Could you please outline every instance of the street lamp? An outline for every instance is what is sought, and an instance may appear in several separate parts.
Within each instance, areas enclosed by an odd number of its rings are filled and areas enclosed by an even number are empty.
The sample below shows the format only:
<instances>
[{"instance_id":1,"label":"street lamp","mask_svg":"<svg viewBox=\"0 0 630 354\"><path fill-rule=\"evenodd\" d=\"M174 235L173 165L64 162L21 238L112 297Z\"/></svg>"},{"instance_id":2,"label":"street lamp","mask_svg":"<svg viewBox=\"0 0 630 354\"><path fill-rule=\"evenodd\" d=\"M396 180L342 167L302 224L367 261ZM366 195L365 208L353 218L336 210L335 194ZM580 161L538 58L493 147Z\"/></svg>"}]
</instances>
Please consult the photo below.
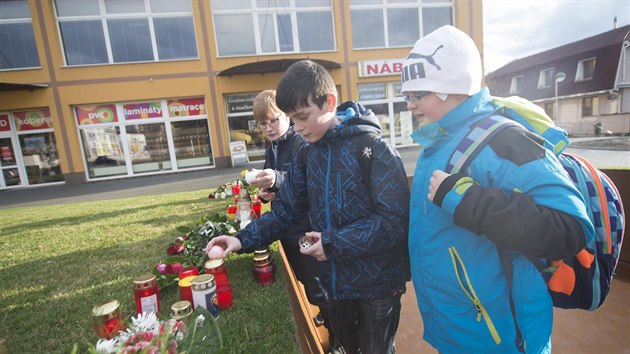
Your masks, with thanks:
<instances>
[{"instance_id":1,"label":"street lamp","mask_svg":"<svg viewBox=\"0 0 630 354\"><path fill-rule=\"evenodd\" d=\"M555 119L558 120L559 116L558 94L558 83L564 81L566 78L566 74L563 72L558 72L555 76L554 82L555 84L555 103L554 107Z\"/></svg>"}]
</instances>

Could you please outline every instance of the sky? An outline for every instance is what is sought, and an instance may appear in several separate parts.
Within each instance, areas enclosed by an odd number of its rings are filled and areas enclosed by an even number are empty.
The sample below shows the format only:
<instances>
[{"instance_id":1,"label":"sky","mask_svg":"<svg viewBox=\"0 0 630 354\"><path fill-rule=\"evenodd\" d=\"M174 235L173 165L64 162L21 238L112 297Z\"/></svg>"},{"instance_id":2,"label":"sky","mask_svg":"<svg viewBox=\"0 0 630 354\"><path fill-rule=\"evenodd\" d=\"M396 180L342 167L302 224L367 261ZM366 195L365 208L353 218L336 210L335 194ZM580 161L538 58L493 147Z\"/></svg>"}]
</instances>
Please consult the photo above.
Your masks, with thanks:
<instances>
[{"instance_id":1,"label":"sky","mask_svg":"<svg viewBox=\"0 0 630 354\"><path fill-rule=\"evenodd\" d=\"M486 74L498 69L512 61L553 48L609 31L613 29L613 18L617 16L617 28L630 24L630 0L483 0L484 48L484 66Z\"/></svg>"}]
</instances>

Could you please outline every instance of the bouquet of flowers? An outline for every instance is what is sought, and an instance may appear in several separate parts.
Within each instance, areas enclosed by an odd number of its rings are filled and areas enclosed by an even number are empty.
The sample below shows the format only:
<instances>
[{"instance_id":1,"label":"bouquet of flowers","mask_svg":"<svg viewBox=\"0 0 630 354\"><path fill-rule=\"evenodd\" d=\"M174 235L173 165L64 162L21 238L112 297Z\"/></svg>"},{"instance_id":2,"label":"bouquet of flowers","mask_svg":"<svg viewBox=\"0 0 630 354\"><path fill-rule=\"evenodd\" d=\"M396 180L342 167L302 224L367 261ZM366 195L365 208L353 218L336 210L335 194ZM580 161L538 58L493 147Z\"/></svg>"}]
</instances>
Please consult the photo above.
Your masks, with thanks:
<instances>
[{"instance_id":1,"label":"bouquet of flowers","mask_svg":"<svg viewBox=\"0 0 630 354\"><path fill-rule=\"evenodd\" d=\"M154 313L144 313L131 318L131 323L126 331L120 331L116 337L108 340L102 339L97 342L96 346L87 351L91 354L149 354L220 353L223 346L220 330L213 316L202 307L197 307L191 315L187 326L184 321L171 319L166 321L160 321Z\"/></svg>"},{"instance_id":2,"label":"bouquet of flowers","mask_svg":"<svg viewBox=\"0 0 630 354\"><path fill-rule=\"evenodd\" d=\"M199 224L194 228L183 226L178 227L177 231L185 235L176 238L166 249L167 256L158 263L154 268L152 272L156 277L161 288L173 283L177 280L180 270L195 266L199 270L203 269L204 263L208 258L203 250L210 240L215 237L221 235L232 235L236 233L238 229L238 225L233 221L229 221L226 216L216 213L208 217L201 219Z\"/></svg>"},{"instance_id":3,"label":"bouquet of flowers","mask_svg":"<svg viewBox=\"0 0 630 354\"><path fill-rule=\"evenodd\" d=\"M246 188L250 195L258 194L259 188L249 184L245 177L248 171L249 170L245 169L241 171L239 179L233 182L223 184L216 188L214 192L209 194L208 197L210 199L216 198L217 199L224 199L228 197L237 197L233 194L232 187L235 184L239 184L241 188Z\"/></svg>"}]
</instances>

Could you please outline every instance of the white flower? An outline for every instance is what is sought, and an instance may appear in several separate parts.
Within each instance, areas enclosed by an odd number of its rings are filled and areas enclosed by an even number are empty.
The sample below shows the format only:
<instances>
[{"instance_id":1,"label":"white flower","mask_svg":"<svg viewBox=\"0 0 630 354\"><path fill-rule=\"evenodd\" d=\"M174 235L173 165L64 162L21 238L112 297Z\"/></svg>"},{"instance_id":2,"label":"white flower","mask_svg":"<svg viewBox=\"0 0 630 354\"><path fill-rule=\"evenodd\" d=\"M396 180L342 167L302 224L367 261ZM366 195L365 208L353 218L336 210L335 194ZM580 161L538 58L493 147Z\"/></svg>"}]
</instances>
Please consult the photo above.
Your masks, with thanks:
<instances>
[{"instance_id":1,"label":"white flower","mask_svg":"<svg viewBox=\"0 0 630 354\"><path fill-rule=\"evenodd\" d=\"M105 340L102 339L97 342L96 346L96 350L98 353L105 354L116 353L118 350L118 343L117 339L113 339Z\"/></svg>"},{"instance_id":2,"label":"white flower","mask_svg":"<svg viewBox=\"0 0 630 354\"><path fill-rule=\"evenodd\" d=\"M136 316L137 317L132 317L132 323L130 327L134 329L134 332L152 332L155 334L159 334L159 328L160 324L156 315L154 312L143 312L143 313Z\"/></svg>"},{"instance_id":3,"label":"white flower","mask_svg":"<svg viewBox=\"0 0 630 354\"><path fill-rule=\"evenodd\" d=\"M205 318L201 313L199 316L195 318L195 325L196 327L202 325L205 320Z\"/></svg>"}]
</instances>

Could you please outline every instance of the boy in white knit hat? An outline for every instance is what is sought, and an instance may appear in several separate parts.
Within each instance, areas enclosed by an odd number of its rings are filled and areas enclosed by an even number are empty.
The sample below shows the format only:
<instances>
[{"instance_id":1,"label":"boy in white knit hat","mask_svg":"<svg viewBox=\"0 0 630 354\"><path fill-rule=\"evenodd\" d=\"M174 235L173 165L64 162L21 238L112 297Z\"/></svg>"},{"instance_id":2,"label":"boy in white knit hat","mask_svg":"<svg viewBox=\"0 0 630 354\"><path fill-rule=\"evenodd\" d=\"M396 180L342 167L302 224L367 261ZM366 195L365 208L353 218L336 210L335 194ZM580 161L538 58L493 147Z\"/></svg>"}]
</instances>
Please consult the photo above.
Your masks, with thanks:
<instances>
[{"instance_id":1,"label":"boy in white knit hat","mask_svg":"<svg viewBox=\"0 0 630 354\"><path fill-rule=\"evenodd\" d=\"M581 197L557 160L544 146L541 138L520 126L505 128L487 144L465 169L452 175L443 171L474 125L497 111L487 88L481 88L482 70L480 55L474 42L467 34L452 26L444 26L417 41L404 64L402 75L402 90L407 102L407 107L422 125L411 136L424 150L419 158L414 175L411 194L409 248L413 281L424 326L424 338L441 353L519 353L547 353L551 351L552 301L543 278L527 256L552 259L560 259L577 254L594 232ZM512 272L505 271L503 264L511 264ZM501 262L499 254L507 255L507 261Z\"/></svg>"}]
</instances>

